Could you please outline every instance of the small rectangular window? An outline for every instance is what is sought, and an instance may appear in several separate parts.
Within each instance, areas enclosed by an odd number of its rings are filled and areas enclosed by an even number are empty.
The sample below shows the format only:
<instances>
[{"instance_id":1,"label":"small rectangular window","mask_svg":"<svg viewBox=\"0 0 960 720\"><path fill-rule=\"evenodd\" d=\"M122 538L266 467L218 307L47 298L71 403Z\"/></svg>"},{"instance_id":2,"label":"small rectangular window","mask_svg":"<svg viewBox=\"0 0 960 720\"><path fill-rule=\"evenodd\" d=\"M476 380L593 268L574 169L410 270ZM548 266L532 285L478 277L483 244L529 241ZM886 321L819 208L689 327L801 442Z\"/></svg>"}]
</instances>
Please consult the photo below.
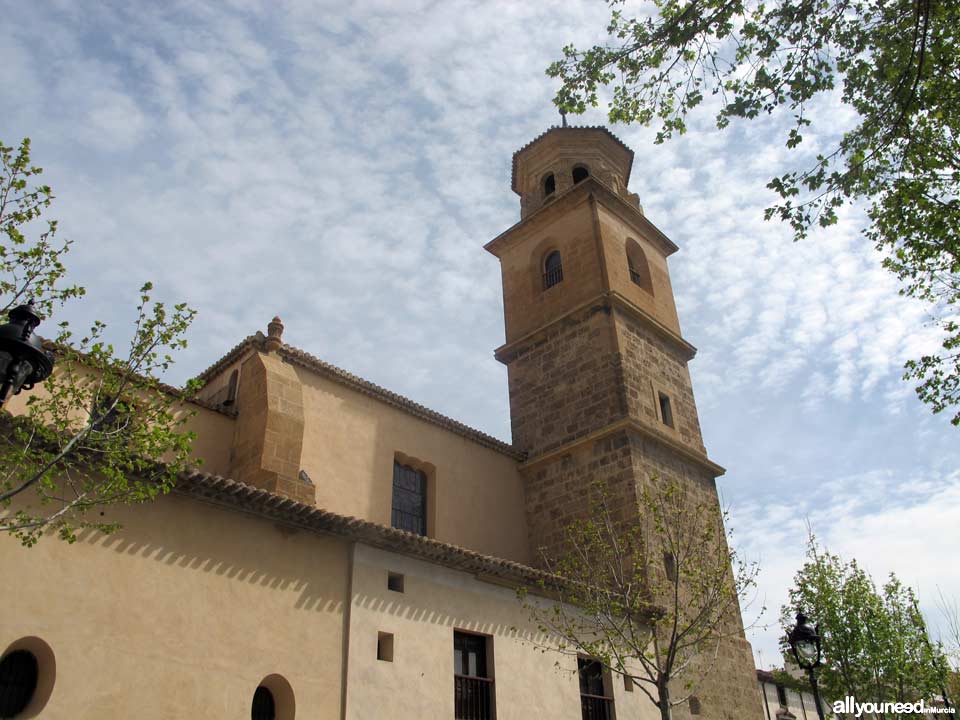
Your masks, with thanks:
<instances>
[{"instance_id":1,"label":"small rectangular window","mask_svg":"<svg viewBox=\"0 0 960 720\"><path fill-rule=\"evenodd\" d=\"M404 576L398 573L388 572L388 580L387 585L389 590L394 592L403 593L404 591Z\"/></svg>"},{"instance_id":2,"label":"small rectangular window","mask_svg":"<svg viewBox=\"0 0 960 720\"><path fill-rule=\"evenodd\" d=\"M377 659L381 661L392 662L394 655L394 638L393 634L384 632L378 632L377 651Z\"/></svg>"},{"instance_id":3,"label":"small rectangular window","mask_svg":"<svg viewBox=\"0 0 960 720\"><path fill-rule=\"evenodd\" d=\"M624 688L626 692L633 692L634 688L634 684L631 676L627 675L623 675L624 684Z\"/></svg>"},{"instance_id":4,"label":"small rectangular window","mask_svg":"<svg viewBox=\"0 0 960 720\"><path fill-rule=\"evenodd\" d=\"M658 394L662 422L666 425L672 428L674 424L671 407L670 398L665 394L659 391Z\"/></svg>"},{"instance_id":5,"label":"small rectangular window","mask_svg":"<svg viewBox=\"0 0 960 720\"><path fill-rule=\"evenodd\" d=\"M787 707L787 702L786 691L784 686L778 685L776 686L778 701L781 707Z\"/></svg>"}]
</instances>

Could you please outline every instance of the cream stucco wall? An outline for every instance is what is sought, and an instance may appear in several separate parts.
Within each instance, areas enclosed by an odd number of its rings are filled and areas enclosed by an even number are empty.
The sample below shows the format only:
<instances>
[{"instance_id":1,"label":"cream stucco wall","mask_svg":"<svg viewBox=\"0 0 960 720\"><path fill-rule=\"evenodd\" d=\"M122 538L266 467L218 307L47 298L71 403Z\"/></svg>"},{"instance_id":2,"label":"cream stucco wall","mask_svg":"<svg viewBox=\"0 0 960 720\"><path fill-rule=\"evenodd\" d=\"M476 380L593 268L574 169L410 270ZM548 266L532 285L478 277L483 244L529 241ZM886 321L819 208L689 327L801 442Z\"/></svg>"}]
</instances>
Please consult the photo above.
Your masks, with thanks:
<instances>
[{"instance_id":1,"label":"cream stucco wall","mask_svg":"<svg viewBox=\"0 0 960 720\"><path fill-rule=\"evenodd\" d=\"M34 635L47 643L55 655L56 675L52 693L41 715L45 720L127 718L167 720L175 717L248 718L253 694L260 681L272 673L285 677L294 691L297 718L340 719L343 639L348 547L345 541L280 527L264 519L226 510L189 498L167 495L148 505L111 509L110 515L126 527L112 537L86 531L73 546L47 536L34 548L24 548L12 537L0 536L0 564L7 579L0 587L0 653L20 638Z\"/></svg>"},{"instance_id":2,"label":"cream stucco wall","mask_svg":"<svg viewBox=\"0 0 960 720\"><path fill-rule=\"evenodd\" d=\"M496 556L523 562L531 561L525 523L523 485L513 458L302 368L296 369L303 388L304 434L301 465L315 483L317 507L390 526L394 457L428 466L428 534L438 540Z\"/></svg>"},{"instance_id":3,"label":"cream stucco wall","mask_svg":"<svg viewBox=\"0 0 960 720\"><path fill-rule=\"evenodd\" d=\"M769 720L777 720L782 717L790 717L785 714L785 710L797 720L817 720L818 716L815 701L811 692L801 692L788 688L784 688L787 703L786 707L780 705L776 684L771 682L758 681L759 689L764 705L764 719ZM824 703L825 716L829 718L836 717Z\"/></svg>"},{"instance_id":4,"label":"cream stucco wall","mask_svg":"<svg viewBox=\"0 0 960 720\"><path fill-rule=\"evenodd\" d=\"M499 720L542 718L581 720L576 658L549 651L542 654L535 645L550 644L549 639L537 631L511 589L480 580L474 576L358 544L353 561L353 601L350 611L346 720L365 720L376 717L449 719L454 717L453 633L459 630L492 636L492 656L488 656L488 667L494 679L495 717ZM622 720L656 720L660 713L639 690L626 693L622 679L611 679L616 717ZM394 634L394 661L377 660L377 638L380 631ZM387 589L387 572L404 574L404 593L398 593Z\"/></svg>"}]
</instances>

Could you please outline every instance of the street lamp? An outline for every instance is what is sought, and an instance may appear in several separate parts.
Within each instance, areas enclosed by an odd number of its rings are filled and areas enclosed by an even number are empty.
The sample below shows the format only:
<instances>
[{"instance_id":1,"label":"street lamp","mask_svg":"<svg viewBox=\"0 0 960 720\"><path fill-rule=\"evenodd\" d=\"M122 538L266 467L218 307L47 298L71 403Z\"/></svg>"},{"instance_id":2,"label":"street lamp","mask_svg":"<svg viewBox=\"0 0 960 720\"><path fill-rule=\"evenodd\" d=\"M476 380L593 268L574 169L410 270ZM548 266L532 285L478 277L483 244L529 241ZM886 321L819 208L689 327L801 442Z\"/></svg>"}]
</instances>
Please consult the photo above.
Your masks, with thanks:
<instances>
[{"instance_id":1,"label":"street lamp","mask_svg":"<svg viewBox=\"0 0 960 720\"><path fill-rule=\"evenodd\" d=\"M817 627L811 627L807 622L808 618L800 610L796 617L796 624L788 635L788 641L799 666L808 672L818 714L820 720L824 720L824 716L814 669L821 665L821 642Z\"/></svg>"},{"instance_id":2,"label":"street lamp","mask_svg":"<svg viewBox=\"0 0 960 720\"><path fill-rule=\"evenodd\" d=\"M0 408L10 394L15 395L22 390L32 389L35 384L44 380L51 374L54 360L52 355L43 349L40 340L33 332L41 320L31 300L28 304L19 306L9 312L9 323L0 326L0 396Z\"/></svg>"}]
</instances>

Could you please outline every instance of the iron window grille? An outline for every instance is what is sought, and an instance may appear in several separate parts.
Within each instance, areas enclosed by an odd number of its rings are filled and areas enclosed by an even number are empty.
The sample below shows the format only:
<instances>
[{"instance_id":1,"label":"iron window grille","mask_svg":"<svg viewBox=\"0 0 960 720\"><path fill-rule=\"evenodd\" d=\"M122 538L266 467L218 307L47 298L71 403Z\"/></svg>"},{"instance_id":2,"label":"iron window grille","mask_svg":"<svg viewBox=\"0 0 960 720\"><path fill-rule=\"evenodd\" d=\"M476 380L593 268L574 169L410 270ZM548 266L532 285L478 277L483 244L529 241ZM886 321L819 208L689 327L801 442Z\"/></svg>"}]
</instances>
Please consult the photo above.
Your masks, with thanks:
<instances>
[{"instance_id":1,"label":"iron window grille","mask_svg":"<svg viewBox=\"0 0 960 720\"><path fill-rule=\"evenodd\" d=\"M557 284L563 280L562 260L559 251L553 251L547 257L544 264L543 283L545 290Z\"/></svg>"},{"instance_id":2,"label":"iron window grille","mask_svg":"<svg viewBox=\"0 0 960 720\"><path fill-rule=\"evenodd\" d=\"M392 515L391 522L393 527L420 535L427 536L426 515L426 486L427 482L425 473L395 461L394 466L392 505Z\"/></svg>"},{"instance_id":3,"label":"iron window grille","mask_svg":"<svg viewBox=\"0 0 960 720\"><path fill-rule=\"evenodd\" d=\"M606 694L604 686L603 667L599 661L582 658L578 658L578 669L580 688L582 720L612 720L613 716L612 709L613 698Z\"/></svg>"},{"instance_id":4,"label":"iron window grille","mask_svg":"<svg viewBox=\"0 0 960 720\"><path fill-rule=\"evenodd\" d=\"M493 680L488 676L486 654L486 637L466 633L454 632L454 660L455 672L454 676L455 716L456 720L490 720L493 716Z\"/></svg>"}]
</instances>

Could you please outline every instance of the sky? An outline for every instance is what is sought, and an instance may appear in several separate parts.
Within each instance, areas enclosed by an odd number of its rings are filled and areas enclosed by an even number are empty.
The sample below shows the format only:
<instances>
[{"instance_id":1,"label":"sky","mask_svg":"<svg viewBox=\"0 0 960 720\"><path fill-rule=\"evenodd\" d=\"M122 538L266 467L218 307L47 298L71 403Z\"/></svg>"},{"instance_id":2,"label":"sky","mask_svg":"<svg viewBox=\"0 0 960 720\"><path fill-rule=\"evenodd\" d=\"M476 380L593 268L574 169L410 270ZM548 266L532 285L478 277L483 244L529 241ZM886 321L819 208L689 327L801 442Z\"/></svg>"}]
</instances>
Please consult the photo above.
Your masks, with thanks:
<instances>
[{"instance_id":1,"label":"sky","mask_svg":"<svg viewBox=\"0 0 960 720\"><path fill-rule=\"evenodd\" d=\"M481 246L519 220L519 198L510 191L511 154L560 119L550 102L557 85L543 73L568 42L581 46L602 40L608 11L599 0L532 3L444 1L110 3L0 0L5 28L0 37L0 137L8 146L31 136L35 160L57 196L49 214L75 244L67 259L71 280L86 286L89 295L58 313L79 328L104 319L116 344L128 343L138 287L152 279L158 300L187 303L200 312L168 381L181 385L278 314L285 324L284 341L508 442L510 438L506 370L491 354L504 340L499 266ZM611 128L637 154L629 188L639 195L647 216L681 248L669 261L683 334L699 351L690 368L709 457L728 469L718 483L740 553L762 566L757 597L744 613L759 666L777 665L778 611L803 557L808 524L830 551L858 560L880 583L892 570L917 590L931 625L938 626L937 592L960 599L960 576L951 560L960 550L960 431L922 405L902 377L904 362L938 346L927 308L898 294L899 286L862 235L863 209L846 208L838 224L796 244L785 226L763 220L763 209L775 201L765 182L830 145L856 118L832 96L810 109L815 125L798 152L785 150L783 118L770 117L716 131L709 111L692 117L688 134L658 146L650 129L628 125ZM605 124L603 108L574 121L578 124Z\"/></svg>"}]
</instances>

